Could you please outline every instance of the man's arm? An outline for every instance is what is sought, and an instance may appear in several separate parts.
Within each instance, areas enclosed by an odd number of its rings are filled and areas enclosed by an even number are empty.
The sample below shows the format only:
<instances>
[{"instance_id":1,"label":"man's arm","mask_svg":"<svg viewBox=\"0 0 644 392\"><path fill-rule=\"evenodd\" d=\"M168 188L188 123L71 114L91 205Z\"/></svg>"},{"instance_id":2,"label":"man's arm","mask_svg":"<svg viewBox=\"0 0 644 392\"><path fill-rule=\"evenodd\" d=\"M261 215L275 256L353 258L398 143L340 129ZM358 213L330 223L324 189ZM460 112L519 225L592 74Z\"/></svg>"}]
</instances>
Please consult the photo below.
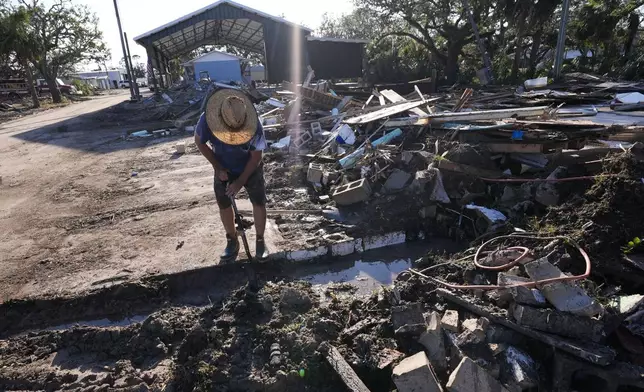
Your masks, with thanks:
<instances>
[{"instance_id":1,"label":"man's arm","mask_svg":"<svg viewBox=\"0 0 644 392\"><path fill-rule=\"evenodd\" d=\"M232 183L228 186L227 193L228 196L232 196L236 195L247 182L250 177L255 171L261 163L263 155L263 151L259 150L260 151L250 151L250 158L246 165L242 174Z\"/></svg>"},{"instance_id":2,"label":"man's arm","mask_svg":"<svg viewBox=\"0 0 644 392\"><path fill-rule=\"evenodd\" d=\"M250 151L250 158L246 165L244 170L242 174L239 178L240 182L242 182L242 185L245 185L250 177L255 171L258 167L262 160L263 155L263 151Z\"/></svg>"},{"instance_id":3,"label":"man's arm","mask_svg":"<svg viewBox=\"0 0 644 392\"><path fill-rule=\"evenodd\" d=\"M201 143L201 137L195 132L195 143L197 147L201 153L211 164L216 171L225 170L217 160L212 149L205 143Z\"/></svg>"}]
</instances>

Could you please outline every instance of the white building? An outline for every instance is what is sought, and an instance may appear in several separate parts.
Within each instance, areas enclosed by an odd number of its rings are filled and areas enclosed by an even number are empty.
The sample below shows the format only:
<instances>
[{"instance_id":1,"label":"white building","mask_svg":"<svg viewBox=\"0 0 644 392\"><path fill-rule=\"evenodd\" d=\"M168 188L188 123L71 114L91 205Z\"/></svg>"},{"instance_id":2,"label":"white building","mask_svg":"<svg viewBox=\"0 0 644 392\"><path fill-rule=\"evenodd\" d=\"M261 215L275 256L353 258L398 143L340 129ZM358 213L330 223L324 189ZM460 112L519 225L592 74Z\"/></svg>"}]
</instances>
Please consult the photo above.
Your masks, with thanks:
<instances>
[{"instance_id":1,"label":"white building","mask_svg":"<svg viewBox=\"0 0 644 392\"><path fill-rule=\"evenodd\" d=\"M75 75L78 79L83 80L98 88L105 89L118 89L121 81L127 80L127 71L124 69L113 69L115 70L101 71L80 72Z\"/></svg>"}]
</instances>

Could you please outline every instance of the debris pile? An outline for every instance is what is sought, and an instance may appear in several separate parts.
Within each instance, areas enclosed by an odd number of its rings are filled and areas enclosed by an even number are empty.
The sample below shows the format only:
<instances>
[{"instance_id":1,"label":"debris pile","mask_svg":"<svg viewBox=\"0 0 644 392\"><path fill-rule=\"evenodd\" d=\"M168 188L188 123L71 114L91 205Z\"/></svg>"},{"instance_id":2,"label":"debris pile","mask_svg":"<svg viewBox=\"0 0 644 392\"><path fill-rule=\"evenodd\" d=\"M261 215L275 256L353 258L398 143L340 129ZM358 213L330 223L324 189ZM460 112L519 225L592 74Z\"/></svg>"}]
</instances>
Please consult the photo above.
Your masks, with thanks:
<instances>
[{"instance_id":1,"label":"debris pile","mask_svg":"<svg viewBox=\"0 0 644 392\"><path fill-rule=\"evenodd\" d=\"M575 185L587 185L604 172L603 162L607 155L628 150L636 157L642 158L642 147L637 141L644 139L644 128L635 125L611 123L603 120L610 101L625 85L606 82L583 74L575 75L568 82L550 86L547 100L544 91L522 86L515 91L493 86L477 92L471 89L428 95L415 88L413 93L404 97L392 90L345 90L354 95L339 96L329 82L305 85L286 83L271 93L271 98L257 106L269 143L266 173L271 207L283 233L292 232L294 227L304 224L319 234L306 241L311 247L333 243L323 238L341 233L343 239L403 230L415 237L435 233L460 238L475 238L504 225L544 214L548 207L559 206ZM576 106L568 108L562 104L604 101L605 107Z\"/></svg>"}]
</instances>

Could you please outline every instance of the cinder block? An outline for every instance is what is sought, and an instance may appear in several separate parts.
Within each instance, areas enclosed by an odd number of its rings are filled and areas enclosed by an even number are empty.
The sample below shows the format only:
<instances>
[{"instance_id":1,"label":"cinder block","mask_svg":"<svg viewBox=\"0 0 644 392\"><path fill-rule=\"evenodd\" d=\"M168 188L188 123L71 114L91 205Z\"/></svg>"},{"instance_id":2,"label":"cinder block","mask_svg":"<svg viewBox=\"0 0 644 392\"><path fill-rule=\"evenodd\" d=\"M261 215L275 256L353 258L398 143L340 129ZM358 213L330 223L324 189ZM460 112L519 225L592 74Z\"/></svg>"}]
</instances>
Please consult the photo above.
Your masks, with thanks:
<instances>
[{"instance_id":1,"label":"cinder block","mask_svg":"<svg viewBox=\"0 0 644 392\"><path fill-rule=\"evenodd\" d=\"M293 144L294 148L298 150L306 144L313 139L313 137L309 131L305 131L307 132L302 133L294 140Z\"/></svg>"},{"instance_id":2,"label":"cinder block","mask_svg":"<svg viewBox=\"0 0 644 392\"><path fill-rule=\"evenodd\" d=\"M384 235L368 237L364 239L364 250L366 251L378 249L390 246L402 244L406 242L406 232L393 232Z\"/></svg>"},{"instance_id":3,"label":"cinder block","mask_svg":"<svg viewBox=\"0 0 644 392\"><path fill-rule=\"evenodd\" d=\"M306 250L300 250L296 251L288 252L287 259L291 261L306 261L315 259L324 256L328 254L329 250L327 246L322 246L317 248Z\"/></svg>"},{"instance_id":4,"label":"cinder block","mask_svg":"<svg viewBox=\"0 0 644 392\"><path fill-rule=\"evenodd\" d=\"M185 142L180 142L175 145L177 155L178 154L185 154L186 152L186 146Z\"/></svg>"},{"instance_id":5,"label":"cinder block","mask_svg":"<svg viewBox=\"0 0 644 392\"><path fill-rule=\"evenodd\" d=\"M353 238L348 240L336 243L330 245L330 255L335 257L340 256L345 256L350 255L356 252L356 242Z\"/></svg>"},{"instance_id":6,"label":"cinder block","mask_svg":"<svg viewBox=\"0 0 644 392\"><path fill-rule=\"evenodd\" d=\"M371 188L365 178L357 181L338 187L333 194L332 197L338 205L350 205L368 200L371 194Z\"/></svg>"},{"instance_id":7,"label":"cinder block","mask_svg":"<svg viewBox=\"0 0 644 392\"><path fill-rule=\"evenodd\" d=\"M318 122L313 122L315 123L311 123L311 132L313 136L316 136L322 133L322 131L323 131L320 123Z\"/></svg>"},{"instance_id":8,"label":"cinder block","mask_svg":"<svg viewBox=\"0 0 644 392\"><path fill-rule=\"evenodd\" d=\"M484 369L466 356L451 375L447 384L447 390L450 392L509 392L504 386Z\"/></svg>"},{"instance_id":9,"label":"cinder block","mask_svg":"<svg viewBox=\"0 0 644 392\"><path fill-rule=\"evenodd\" d=\"M321 184L324 172L324 168L321 164L310 163L308 168L307 175L307 179L310 183L317 184Z\"/></svg>"},{"instance_id":10,"label":"cinder block","mask_svg":"<svg viewBox=\"0 0 644 392\"><path fill-rule=\"evenodd\" d=\"M399 392L444 392L437 379L432 369L428 359L423 351L403 360L400 364L393 369L393 380Z\"/></svg>"},{"instance_id":11,"label":"cinder block","mask_svg":"<svg viewBox=\"0 0 644 392\"><path fill-rule=\"evenodd\" d=\"M439 314L436 312L432 312L429 316L426 331L419 337L419 343L424 346L432 364L434 367L440 370L445 370L447 367L446 353L440 318Z\"/></svg>"},{"instance_id":12,"label":"cinder block","mask_svg":"<svg viewBox=\"0 0 644 392\"><path fill-rule=\"evenodd\" d=\"M447 310L442 318L441 323L441 327L446 330L456 333L460 332L459 331L459 315L458 311L454 310Z\"/></svg>"}]
</instances>

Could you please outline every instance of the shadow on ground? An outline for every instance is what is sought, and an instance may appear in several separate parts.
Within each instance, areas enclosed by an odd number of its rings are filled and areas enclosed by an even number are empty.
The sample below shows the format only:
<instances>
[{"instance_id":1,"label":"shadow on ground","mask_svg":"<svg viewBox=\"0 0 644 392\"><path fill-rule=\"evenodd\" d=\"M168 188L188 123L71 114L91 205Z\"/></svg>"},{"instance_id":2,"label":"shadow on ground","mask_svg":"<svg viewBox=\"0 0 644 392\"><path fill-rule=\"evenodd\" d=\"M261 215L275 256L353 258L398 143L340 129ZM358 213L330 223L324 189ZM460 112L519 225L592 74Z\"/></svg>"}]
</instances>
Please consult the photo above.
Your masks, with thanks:
<instances>
[{"instance_id":1,"label":"shadow on ground","mask_svg":"<svg viewBox=\"0 0 644 392\"><path fill-rule=\"evenodd\" d=\"M106 154L117 151L141 148L157 137L134 138L129 135L134 132L142 130L151 131L175 128L173 122L165 120L151 121L142 121L137 119L137 112L121 110L123 102L91 113L61 117L60 121L11 136L29 142L51 145L93 153ZM159 143L172 142L179 136L184 137L186 132L174 132L170 137L160 137L164 140L158 140ZM47 124L47 119L42 121Z\"/></svg>"}]
</instances>

